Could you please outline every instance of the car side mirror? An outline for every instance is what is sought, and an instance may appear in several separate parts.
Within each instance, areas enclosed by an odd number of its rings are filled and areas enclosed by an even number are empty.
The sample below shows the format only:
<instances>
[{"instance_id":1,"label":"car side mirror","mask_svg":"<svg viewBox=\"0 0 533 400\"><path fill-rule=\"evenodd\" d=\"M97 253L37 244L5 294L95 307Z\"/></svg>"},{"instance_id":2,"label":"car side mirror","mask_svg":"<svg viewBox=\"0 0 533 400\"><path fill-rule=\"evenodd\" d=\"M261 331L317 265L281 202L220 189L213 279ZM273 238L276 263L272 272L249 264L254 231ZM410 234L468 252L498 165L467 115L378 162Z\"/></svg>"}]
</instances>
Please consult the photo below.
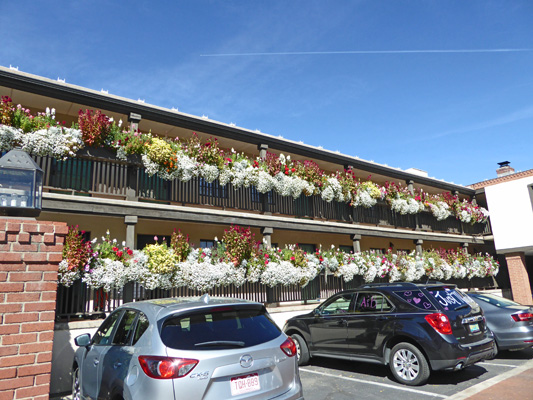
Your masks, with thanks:
<instances>
[{"instance_id":1,"label":"car side mirror","mask_svg":"<svg viewBox=\"0 0 533 400\"><path fill-rule=\"evenodd\" d=\"M313 311L313 315L316 317L322 316L321 315L321 313L319 308L315 308Z\"/></svg>"},{"instance_id":2,"label":"car side mirror","mask_svg":"<svg viewBox=\"0 0 533 400\"><path fill-rule=\"evenodd\" d=\"M85 347L91 344L91 337L89 333L88 333L77 336L74 340L75 344L79 347Z\"/></svg>"}]
</instances>

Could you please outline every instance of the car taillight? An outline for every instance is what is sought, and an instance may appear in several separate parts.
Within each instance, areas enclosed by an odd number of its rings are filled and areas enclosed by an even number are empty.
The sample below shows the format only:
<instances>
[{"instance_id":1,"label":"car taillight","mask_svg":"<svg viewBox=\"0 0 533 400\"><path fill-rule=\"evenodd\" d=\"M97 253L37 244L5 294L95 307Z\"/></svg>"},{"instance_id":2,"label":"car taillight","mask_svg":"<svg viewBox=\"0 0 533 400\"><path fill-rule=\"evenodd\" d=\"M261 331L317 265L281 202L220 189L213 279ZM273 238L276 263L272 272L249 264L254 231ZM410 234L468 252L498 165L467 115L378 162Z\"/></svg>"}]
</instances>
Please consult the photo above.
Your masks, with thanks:
<instances>
[{"instance_id":1,"label":"car taillight","mask_svg":"<svg viewBox=\"0 0 533 400\"><path fill-rule=\"evenodd\" d=\"M198 364L198 360L190 359L156 356L138 356L139 362L145 374L150 377L156 379L170 379L179 378L185 376Z\"/></svg>"},{"instance_id":2,"label":"car taillight","mask_svg":"<svg viewBox=\"0 0 533 400\"><path fill-rule=\"evenodd\" d=\"M439 313L434 313L425 316L426 321L438 332L442 334L452 334L452 330L450 322L448 318L445 314Z\"/></svg>"},{"instance_id":3,"label":"car taillight","mask_svg":"<svg viewBox=\"0 0 533 400\"><path fill-rule=\"evenodd\" d=\"M512 314L511 316L515 322L526 321L531 321L533 318L533 314L531 313L518 313L516 314Z\"/></svg>"},{"instance_id":4,"label":"car taillight","mask_svg":"<svg viewBox=\"0 0 533 400\"><path fill-rule=\"evenodd\" d=\"M290 357L296 356L297 352L296 346L293 340L289 337L285 340L285 341L280 347L282 351Z\"/></svg>"}]
</instances>

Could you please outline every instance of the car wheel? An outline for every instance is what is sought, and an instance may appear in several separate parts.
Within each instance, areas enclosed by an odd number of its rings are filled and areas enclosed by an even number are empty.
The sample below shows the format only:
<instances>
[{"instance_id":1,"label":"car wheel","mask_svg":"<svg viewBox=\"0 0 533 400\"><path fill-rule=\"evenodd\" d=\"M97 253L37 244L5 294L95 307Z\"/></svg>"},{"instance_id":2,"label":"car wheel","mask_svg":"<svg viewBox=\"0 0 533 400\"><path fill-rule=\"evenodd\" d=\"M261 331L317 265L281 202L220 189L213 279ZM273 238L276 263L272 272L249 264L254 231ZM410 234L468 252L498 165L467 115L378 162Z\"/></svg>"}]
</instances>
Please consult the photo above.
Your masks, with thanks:
<instances>
[{"instance_id":1,"label":"car wheel","mask_svg":"<svg viewBox=\"0 0 533 400\"><path fill-rule=\"evenodd\" d=\"M420 385L425 383L429 377L430 373L430 369L427 360L420 350L415 346L409 343L400 343L392 348L389 362L390 368L394 376L400 383L412 386Z\"/></svg>"},{"instance_id":2,"label":"car wheel","mask_svg":"<svg viewBox=\"0 0 533 400\"><path fill-rule=\"evenodd\" d=\"M80 400L81 398L81 393L79 377L79 369L80 368L76 367L73 372L72 379L72 400Z\"/></svg>"},{"instance_id":3,"label":"car wheel","mask_svg":"<svg viewBox=\"0 0 533 400\"><path fill-rule=\"evenodd\" d=\"M309 351L307 345L305 341L301 336L297 334L292 334L291 337L295 343L297 351L298 366L299 365L306 365L309 361L310 357L309 355Z\"/></svg>"}]
</instances>

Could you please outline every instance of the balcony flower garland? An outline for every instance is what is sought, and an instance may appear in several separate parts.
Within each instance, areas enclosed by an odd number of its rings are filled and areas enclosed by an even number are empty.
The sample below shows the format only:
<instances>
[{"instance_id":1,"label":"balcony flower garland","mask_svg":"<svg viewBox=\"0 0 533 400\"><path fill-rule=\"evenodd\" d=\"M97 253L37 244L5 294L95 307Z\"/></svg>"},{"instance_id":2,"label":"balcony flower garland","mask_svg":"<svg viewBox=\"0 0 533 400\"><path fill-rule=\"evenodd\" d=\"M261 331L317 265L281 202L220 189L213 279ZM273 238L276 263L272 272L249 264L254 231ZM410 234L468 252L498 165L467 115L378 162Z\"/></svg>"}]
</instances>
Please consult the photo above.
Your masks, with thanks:
<instances>
[{"instance_id":1,"label":"balcony flower garland","mask_svg":"<svg viewBox=\"0 0 533 400\"><path fill-rule=\"evenodd\" d=\"M427 250L421 255L390 251L384 255L371 251L356 253L347 253L333 247L310 254L305 252L296 245L279 248L260 249L249 229L234 226L229 229L224 239L213 248L194 250L188 242L188 238L180 232L174 232L170 247L165 244L148 245L144 250L132 250L110 239L107 233L101 243L84 241L77 227L71 227L65 242L64 260L60 263L59 282L67 287L80 278L92 288L102 288L106 291L122 288L126 282L138 282L147 289L161 288L166 289L183 286L202 291L231 284L239 286L247 282L259 282L272 287L279 285L297 285L304 286L316 277L321 271L349 281L361 275L367 283L379 278L395 281L417 281L426 276L432 279L443 280L495 276L499 269L498 262L487 254L470 255L463 250Z\"/></svg>"},{"instance_id":2,"label":"balcony flower garland","mask_svg":"<svg viewBox=\"0 0 533 400\"><path fill-rule=\"evenodd\" d=\"M22 146L25 151L37 155L49 155L59 159L74 157L77 150L85 146L109 146L116 149L118 158L125 159L128 154L140 154L148 175L157 175L163 179L187 181L195 177L201 177L210 183L217 179L222 186L232 182L235 188L254 186L263 194L273 189L282 196L319 195L326 201L349 202L352 207L372 207L380 200L386 199L393 210L402 214L414 214L429 210L439 221L452 215L466 223L485 223L488 217L487 210L447 193L437 196L428 196L420 192L413 195L405 188L387 183L384 187L370 181L360 182L351 170L326 175L313 161L294 161L287 156L268 153L265 160L251 159L244 155L220 149L216 139L211 138L203 144L196 134L187 141L172 140L138 132L123 131L120 124L116 124L101 112L80 111L78 121L71 129L55 121L55 113L53 109L35 116L21 106L14 106L10 98L3 96L0 105L0 150L9 150L16 146Z\"/></svg>"}]
</instances>

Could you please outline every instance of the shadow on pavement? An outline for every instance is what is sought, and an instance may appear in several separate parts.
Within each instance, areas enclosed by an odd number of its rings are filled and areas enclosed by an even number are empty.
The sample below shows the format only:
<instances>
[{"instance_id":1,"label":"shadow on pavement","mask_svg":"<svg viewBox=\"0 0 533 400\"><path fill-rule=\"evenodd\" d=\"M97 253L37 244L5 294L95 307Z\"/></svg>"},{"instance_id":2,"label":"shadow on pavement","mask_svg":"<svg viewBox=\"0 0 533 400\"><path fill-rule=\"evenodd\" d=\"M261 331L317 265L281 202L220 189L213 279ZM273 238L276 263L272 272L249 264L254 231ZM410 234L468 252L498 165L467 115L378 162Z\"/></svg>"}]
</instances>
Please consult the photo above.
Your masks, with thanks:
<instances>
[{"instance_id":1,"label":"shadow on pavement","mask_svg":"<svg viewBox=\"0 0 533 400\"><path fill-rule=\"evenodd\" d=\"M393 377L388 366L361 362L315 357L311 359L309 366L332 369L340 372L360 374L388 380L391 383L399 384ZM472 365L461 371L454 372L450 371L438 371L432 372L427 384L432 385L454 385L474 379L478 379L489 372L483 366L477 365Z\"/></svg>"}]
</instances>

